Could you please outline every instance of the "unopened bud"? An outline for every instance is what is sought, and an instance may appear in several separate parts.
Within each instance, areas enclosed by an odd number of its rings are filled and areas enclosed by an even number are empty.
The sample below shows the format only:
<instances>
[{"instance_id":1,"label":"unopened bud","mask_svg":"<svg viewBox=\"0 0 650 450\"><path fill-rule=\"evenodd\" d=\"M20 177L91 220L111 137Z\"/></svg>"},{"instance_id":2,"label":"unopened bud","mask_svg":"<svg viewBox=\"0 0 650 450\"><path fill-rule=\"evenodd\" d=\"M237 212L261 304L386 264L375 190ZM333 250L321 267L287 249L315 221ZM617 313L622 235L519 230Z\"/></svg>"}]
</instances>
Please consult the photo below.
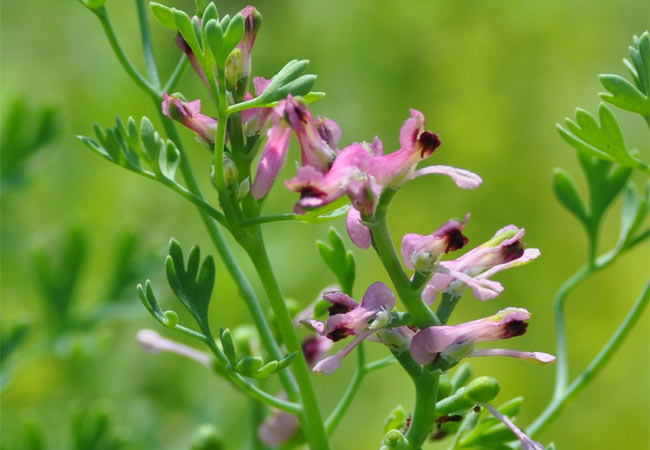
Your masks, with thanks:
<instances>
[{"instance_id":1,"label":"unopened bud","mask_svg":"<svg viewBox=\"0 0 650 450\"><path fill-rule=\"evenodd\" d=\"M498 381L495 378L487 376L483 376L475 379L465 388L464 393L465 397L472 401L479 403L486 403L491 401L498 395L500 388Z\"/></svg>"},{"instance_id":2,"label":"unopened bud","mask_svg":"<svg viewBox=\"0 0 650 450\"><path fill-rule=\"evenodd\" d=\"M256 329L250 325L241 325L234 329L232 335L233 340L237 353L247 356L252 356L259 353L259 336Z\"/></svg>"},{"instance_id":3,"label":"unopened bud","mask_svg":"<svg viewBox=\"0 0 650 450\"><path fill-rule=\"evenodd\" d=\"M405 450L409 448L408 442L402 433L398 430L393 429L393 430L388 431L384 437L383 445L380 450L397 449L403 449Z\"/></svg>"},{"instance_id":4,"label":"unopened bud","mask_svg":"<svg viewBox=\"0 0 650 450\"><path fill-rule=\"evenodd\" d=\"M228 156L224 155L223 164L224 177L227 185L230 186L238 186L238 179L239 173L236 164Z\"/></svg>"}]
</instances>

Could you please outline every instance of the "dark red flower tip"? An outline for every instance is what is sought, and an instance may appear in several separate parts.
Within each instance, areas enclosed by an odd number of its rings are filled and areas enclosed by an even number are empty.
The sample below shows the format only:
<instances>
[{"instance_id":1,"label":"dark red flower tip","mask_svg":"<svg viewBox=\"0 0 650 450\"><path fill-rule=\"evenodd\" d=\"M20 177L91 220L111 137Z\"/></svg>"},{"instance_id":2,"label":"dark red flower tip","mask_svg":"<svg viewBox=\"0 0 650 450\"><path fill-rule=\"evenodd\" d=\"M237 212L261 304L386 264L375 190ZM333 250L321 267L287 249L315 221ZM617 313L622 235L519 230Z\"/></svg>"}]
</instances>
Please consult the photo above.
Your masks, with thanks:
<instances>
[{"instance_id":1,"label":"dark red flower tip","mask_svg":"<svg viewBox=\"0 0 650 450\"><path fill-rule=\"evenodd\" d=\"M425 131L419 134L418 143L420 147L420 153L422 158L429 156L441 145L441 141L437 133L433 133L429 131Z\"/></svg>"}]
</instances>

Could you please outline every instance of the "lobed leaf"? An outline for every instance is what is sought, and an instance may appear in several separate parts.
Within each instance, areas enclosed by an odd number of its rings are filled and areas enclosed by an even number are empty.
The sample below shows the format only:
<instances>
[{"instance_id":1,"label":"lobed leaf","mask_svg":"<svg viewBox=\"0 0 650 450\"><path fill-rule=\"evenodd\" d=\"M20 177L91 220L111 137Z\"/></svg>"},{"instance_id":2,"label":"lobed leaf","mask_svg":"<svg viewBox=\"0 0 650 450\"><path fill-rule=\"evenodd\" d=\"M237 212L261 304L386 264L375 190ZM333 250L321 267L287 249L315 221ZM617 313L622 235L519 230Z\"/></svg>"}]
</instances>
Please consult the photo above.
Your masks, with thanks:
<instances>
[{"instance_id":1,"label":"lobed leaf","mask_svg":"<svg viewBox=\"0 0 650 450\"><path fill-rule=\"evenodd\" d=\"M330 228L329 234L329 238L331 246L328 246L324 241L316 241L317 248L320 255L328 267L334 274L338 280L344 292L351 294L355 277L355 265L354 258L351 252L346 250L342 240L339 234L334 228Z\"/></svg>"},{"instance_id":2,"label":"lobed leaf","mask_svg":"<svg viewBox=\"0 0 650 450\"><path fill-rule=\"evenodd\" d=\"M582 222L587 225L588 219L588 215L584 205L578 193L574 183L567 172L560 168L556 168L553 173L553 190L559 202Z\"/></svg>"}]
</instances>

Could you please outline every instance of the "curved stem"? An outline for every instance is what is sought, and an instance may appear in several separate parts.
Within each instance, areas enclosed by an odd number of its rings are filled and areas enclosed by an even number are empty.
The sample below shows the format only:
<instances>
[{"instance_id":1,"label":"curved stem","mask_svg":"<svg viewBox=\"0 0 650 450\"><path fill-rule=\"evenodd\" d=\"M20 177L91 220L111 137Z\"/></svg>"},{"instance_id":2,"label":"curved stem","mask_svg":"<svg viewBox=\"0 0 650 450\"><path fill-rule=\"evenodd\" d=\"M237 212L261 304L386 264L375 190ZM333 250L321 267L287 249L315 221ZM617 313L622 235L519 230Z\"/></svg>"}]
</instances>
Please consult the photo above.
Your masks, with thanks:
<instances>
[{"instance_id":1,"label":"curved stem","mask_svg":"<svg viewBox=\"0 0 650 450\"><path fill-rule=\"evenodd\" d=\"M157 98L161 97L159 91L146 80L136 69L126 55L120 45L107 13L106 8L103 6L94 11L100 22L111 47L118 60L125 71L134 82L151 96Z\"/></svg>"},{"instance_id":2,"label":"curved stem","mask_svg":"<svg viewBox=\"0 0 650 450\"><path fill-rule=\"evenodd\" d=\"M182 54L170 77L162 89L163 92L169 92L173 90L176 86L182 77L186 69L189 64L189 60L185 54Z\"/></svg>"},{"instance_id":3,"label":"curved stem","mask_svg":"<svg viewBox=\"0 0 650 450\"><path fill-rule=\"evenodd\" d=\"M241 296L246 304L255 325L258 330L262 344L273 359L280 360L283 356L275 339L255 293L253 289L233 255L221 232L213 220L203 211L199 209L200 216L216 249L230 274L238 287ZM180 138L172 121L159 111L160 117L168 136L176 145L181 155L180 169L188 187L188 190L198 197L203 198L200 188L188 160ZM285 390L292 401L299 401L300 395L296 384L288 368L279 372L279 376Z\"/></svg>"},{"instance_id":4,"label":"curved stem","mask_svg":"<svg viewBox=\"0 0 650 450\"><path fill-rule=\"evenodd\" d=\"M387 357L376 360L369 363L365 366L365 371L368 372L381 369L389 366L393 364L397 361L393 355Z\"/></svg>"},{"instance_id":5,"label":"curved stem","mask_svg":"<svg viewBox=\"0 0 650 450\"><path fill-rule=\"evenodd\" d=\"M569 377L568 356L568 351L566 339L566 329L564 311L564 307L568 294L579 284L592 274L593 270L589 265L585 265L562 285L555 296L554 305L556 343L557 347L556 354L557 359L555 388L553 398L558 398L562 395L568 384Z\"/></svg>"},{"instance_id":6,"label":"curved stem","mask_svg":"<svg viewBox=\"0 0 650 450\"><path fill-rule=\"evenodd\" d=\"M160 82L155 60L149 27L149 23L147 19L147 12L144 0L136 0L136 5L140 28L146 72L149 80L157 90L160 90Z\"/></svg>"},{"instance_id":7,"label":"curved stem","mask_svg":"<svg viewBox=\"0 0 650 450\"><path fill-rule=\"evenodd\" d=\"M307 439L312 450L329 449L328 441L316 398L313 386L310 379L310 372L305 359L294 325L283 296L272 269L259 229L255 240L248 243L243 243L244 248L248 254L258 274L275 315L281 335L288 352L297 352L297 356L292 364L296 381L300 390L305 418L304 429Z\"/></svg>"},{"instance_id":8,"label":"curved stem","mask_svg":"<svg viewBox=\"0 0 650 450\"><path fill-rule=\"evenodd\" d=\"M267 216L255 217L244 220L241 224L241 226L246 227L248 226L281 221L295 221L298 214L290 213L280 214Z\"/></svg>"},{"instance_id":9,"label":"curved stem","mask_svg":"<svg viewBox=\"0 0 650 450\"><path fill-rule=\"evenodd\" d=\"M624 341L640 317L648 303L650 296L650 279L646 284L641 294L623 321L607 343L579 377L566 389L560 397L554 399L550 404L534 422L530 425L526 431L531 437L536 434L559 414L566 405L583 390L592 379L598 374L611 358Z\"/></svg>"},{"instance_id":10,"label":"curved stem","mask_svg":"<svg viewBox=\"0 0 650 450\"><path fill-rule=\"evenodd\" d=\"M341 399L325 422L326 434L331 435L334 431L347 411L355 396L367 371L365 364L365 351L362 341L357 347L357 369L351 381Z\"/></svg>"},{"instance_id":11,"label":"curved stem","mask_svg":"<svg viewBox=\"0 0 650 450\"><path fill-rule=\"evenodd\" d=\"M388 229L386 220L388 205L397 191L393 189L386 189L382 195L374 215L363 222L370 228L372 239L372 244L390 277L397 292L407 310L411 315L413 324L419 328L424 328L441 323L435 313L422 301L419 291L412 288L411 283L402 266L391 239Z\"/></svg>"},{"instance_id":12,"label":"curved stem","mask_svg":"<svg viewBox=\"0 0 650 450\"><path fill-rule=\"evenodd\" d=\"M300 405L277 398L262 390L247 380L232 368L226 357L211 336L205 336L205 343L217 359L217 362L221 365L227 376L237 387L252 397L274 408L294 414L298 414L302 411Z\"/></svg>"},{"instance_id":13,"label":"curved stem","mask_svg":"<svg viewBox=\"0 0 650 450\"><path fill-rule=\"evenodd\" d=\"M436 313L442 324L446 324L451 314L455 308L460 298L460 295L454 295L447 292L443 292L441 300L439 305L436 311Z\"/></svg>"},{"instance_id":14,"label":"curved stem","mask_svg":"<svg viewBox=\"0 0 650 450\"><path fill-rule=\"evenodd\" d=\"M416 390L416 396L415 405L410 426L405 437L409 443L410 447L415 450L419 449L429 435L432 425L435 420L435 413L438 387L438 383L441 371L430 372L425 369L419 377L415 378L414 382Z\"/></svg>"}]
</instances>

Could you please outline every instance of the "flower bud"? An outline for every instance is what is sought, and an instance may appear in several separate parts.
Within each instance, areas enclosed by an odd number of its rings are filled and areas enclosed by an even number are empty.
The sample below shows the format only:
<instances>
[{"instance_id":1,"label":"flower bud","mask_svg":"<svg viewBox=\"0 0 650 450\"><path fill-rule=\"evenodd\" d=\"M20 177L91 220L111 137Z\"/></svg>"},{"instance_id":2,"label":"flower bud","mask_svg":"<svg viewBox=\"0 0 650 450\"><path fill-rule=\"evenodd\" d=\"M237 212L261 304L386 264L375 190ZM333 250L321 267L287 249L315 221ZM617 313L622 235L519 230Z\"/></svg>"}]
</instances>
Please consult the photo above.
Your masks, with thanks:
<instances>
[{"instance_id":1,"label":"flower bud","mask_svg":"<svg viewBox=\"0 0 650 450\"><path fill-rule=\"evenodd\" d=\"M474 402L481 403L489 402L497 396L500 390L500 386L498 382L495 378L487 376L482 376L475 379L464 388L464 394L466 398Z\"/></svg>"},{"instance_id":2,"label":"flower bud","mask_svg":"<svg viewBox=\"0 0 650 450\"><path fill-rule=\"evenodd\" d=\"M405 450L409 448L408 442L404 436L400 431L394 429L389 431L388 431L384 437L383 445L380 450L389 449L394 449L399 450L403 449Z\"/></svg>"},{"instance_id":3,"label":"flower bud","mask_svg":"<svg viewBox=\"0 0 650 450\"><path fill-rule=\"evenodd\" d=\"M233 160L224 154L223 165L224 177L227 185L231 187L234 186L238 189L238 179L239 173L236 165Z\"/></svg>"}]
</instances>

